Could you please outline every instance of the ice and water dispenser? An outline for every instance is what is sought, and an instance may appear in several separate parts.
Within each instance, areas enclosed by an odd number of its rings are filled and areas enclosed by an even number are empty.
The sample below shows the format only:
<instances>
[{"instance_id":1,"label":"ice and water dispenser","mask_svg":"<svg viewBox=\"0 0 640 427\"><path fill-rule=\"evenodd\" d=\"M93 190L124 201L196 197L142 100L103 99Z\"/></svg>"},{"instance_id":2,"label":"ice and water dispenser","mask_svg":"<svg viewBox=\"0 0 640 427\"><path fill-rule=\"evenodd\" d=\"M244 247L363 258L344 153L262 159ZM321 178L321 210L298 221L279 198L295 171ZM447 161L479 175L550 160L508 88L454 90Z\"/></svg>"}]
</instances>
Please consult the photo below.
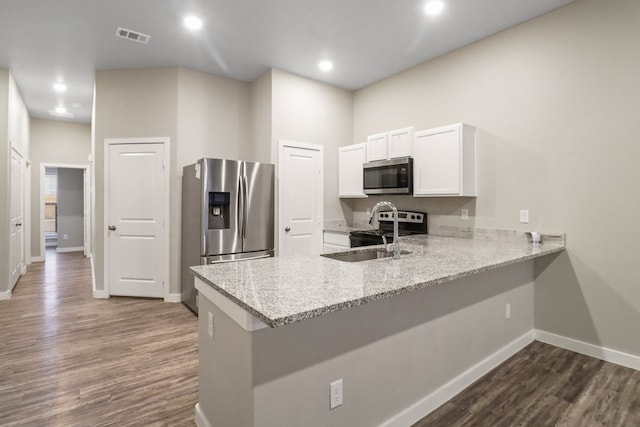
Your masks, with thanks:
<instances>
[{"instance_id":1,"label":"ice and water dispenser","mask_svg":"<svg viewBox=\"0 0 640 427\"><path fill-rule=\"evenodd\" d=\"M230 227L229 221L230 199L230 192L209 192L208 209L208 230L217 229L229 229Z\"/></svg>"}]
</instances>

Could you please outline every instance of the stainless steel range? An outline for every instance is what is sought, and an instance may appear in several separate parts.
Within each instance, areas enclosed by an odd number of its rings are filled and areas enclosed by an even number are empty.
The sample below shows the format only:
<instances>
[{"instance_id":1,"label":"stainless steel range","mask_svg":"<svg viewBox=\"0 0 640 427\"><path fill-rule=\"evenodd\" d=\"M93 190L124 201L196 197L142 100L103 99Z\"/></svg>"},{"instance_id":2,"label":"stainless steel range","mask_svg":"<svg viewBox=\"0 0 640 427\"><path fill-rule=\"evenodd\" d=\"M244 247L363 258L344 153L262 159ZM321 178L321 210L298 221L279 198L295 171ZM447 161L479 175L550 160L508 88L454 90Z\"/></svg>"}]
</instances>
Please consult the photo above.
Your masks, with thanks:
<instances>
[{"instance_id":1,"label":"stainless steel range","mask_svg":"<svg viewBox=\"0 0 640 427\"><path fill-rule=\"evenodd\" d=\"M393 243L393 213L390 211L378 212L377 218L379 225L378 230L373 230L351 231L350 238L351 247L357 247L383 244L383 235L388 243ZM398 236L404 236L418 234L427 234L427 213L420 212L398 211Z\"/></svg>"}]
</instances>

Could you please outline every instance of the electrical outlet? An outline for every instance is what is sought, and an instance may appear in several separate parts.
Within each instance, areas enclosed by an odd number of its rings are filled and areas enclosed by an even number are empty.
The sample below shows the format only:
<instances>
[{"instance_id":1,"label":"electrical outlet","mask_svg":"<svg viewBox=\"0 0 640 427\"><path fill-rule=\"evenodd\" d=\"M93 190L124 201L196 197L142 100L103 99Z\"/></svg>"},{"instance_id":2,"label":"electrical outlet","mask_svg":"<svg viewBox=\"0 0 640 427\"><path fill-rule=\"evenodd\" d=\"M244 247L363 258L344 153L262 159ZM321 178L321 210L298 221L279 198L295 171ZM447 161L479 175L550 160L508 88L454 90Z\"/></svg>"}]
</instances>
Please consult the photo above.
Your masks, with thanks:
<instances>
[{"instance_id":1,"label":"electrical outlet","mask_svg":"<svg viewBox=\"0 0 640 427\"><path fill-rule=\"evenodd\" d=\"M210 312L208 312L208 334L212 339L214 335L214 318L212 313Z\"/></svg>"},{"instance_id":2,"label":"electrical outlet","mask_svg":"<svg viewBox=\"0 0 640 427\"><path fill-rule=\"evenodd\" d=\"M511 316L511 304L509 303L507 303L505 307L505 319L509 319Z\"/></svg>"},{"instance_id":3,"label":"electrical outlet","mask_svg":"<svg viewBox=\"0 0 640 427\"><path fill-rule=\"evenodd\" d=\"M527 210L520 210L520 222L523 223L529 223L529 211Z\"/></svg>"},{"instance_id":4,"label":"electrical outlet","mask_svg":"<svg viewBox=\"0 0 640 427\"><path fill-rule=\"evenodd\" d=\"M468 213L468 209L461 209L461 219L464 220L468 220L469 218Z\"/></svg>"},{"instance_id":5,"label":"electrical outlet","mask_svg":"<svg viewBox=\"0 0 640 427\"><path fill-rule=\"evenodd\" d=\"M344 380L340 379L335 381L330 384L330 409L335 409L343 404L343 381Z\"/></svg>"},{"instance_id":6,"label":"electrical outlet","mask_svg":"<svg viewBox=\"0 0 640 427\"><path fill-rule=\"evenodd\" d=\"M68 240L68 234L63 234L63 240Z\"/></svg>"}]
</instances>

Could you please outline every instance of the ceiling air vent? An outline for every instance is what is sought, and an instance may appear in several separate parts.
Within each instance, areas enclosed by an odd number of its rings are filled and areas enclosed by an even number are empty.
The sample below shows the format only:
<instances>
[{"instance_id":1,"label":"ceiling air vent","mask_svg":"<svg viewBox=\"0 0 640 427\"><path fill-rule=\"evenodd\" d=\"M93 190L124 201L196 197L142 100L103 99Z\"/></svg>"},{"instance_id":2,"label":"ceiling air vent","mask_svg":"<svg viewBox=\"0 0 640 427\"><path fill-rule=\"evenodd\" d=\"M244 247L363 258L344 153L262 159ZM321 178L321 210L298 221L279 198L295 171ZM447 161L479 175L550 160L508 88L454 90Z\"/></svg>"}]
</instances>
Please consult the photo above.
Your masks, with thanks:
<instances>
[{"instance_id":1,"label":"ceiling air vent","mask_svg":"<svg viewBox=\"0 0 640 427\"><path fill-rule=\"evenodd\" d=\"M127 29L120 27L119 26L116 32L116 36L129 40L137 42L144 44L148 44L151 37L150 35L145 34Z\"/></svg>"}]
</instances>

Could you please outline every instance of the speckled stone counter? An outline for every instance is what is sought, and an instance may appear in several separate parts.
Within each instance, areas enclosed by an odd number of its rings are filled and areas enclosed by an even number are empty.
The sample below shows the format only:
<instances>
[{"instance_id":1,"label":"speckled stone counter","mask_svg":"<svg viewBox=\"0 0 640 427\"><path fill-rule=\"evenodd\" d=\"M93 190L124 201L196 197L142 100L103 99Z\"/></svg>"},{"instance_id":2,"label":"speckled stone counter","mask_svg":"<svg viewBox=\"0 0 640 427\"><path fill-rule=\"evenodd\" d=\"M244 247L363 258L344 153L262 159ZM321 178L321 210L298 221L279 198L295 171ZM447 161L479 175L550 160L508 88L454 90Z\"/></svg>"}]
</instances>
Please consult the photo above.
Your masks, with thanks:
<instances>
[{"instance_id":1,"label":"speckled stone counter","mask_svg":"<svg viewBox=\"0 0 640 427\"><path fill-rule=\"evenodd\" d=\"M358 227L358 226L335 225L325 225L323 229L324 232L336 233L340 234L344 234L348 235L351 231L358 231L367 229L371 229L371 227L362 226Z\"/></svg>"},{"instance_id":2,"label":"speckled stone counter","mask_svg":"<svg viewBox=\"0 0 640 427\"><path fill-rule=\"evenodd\" d=\"M390 258L358 262L344 262L320 256L289 256L192 267L193 273L207 284L245 310L258 318L268 326L276 327L356 306L425 287L432 286L522 261L564 250L564 244L545 244L535 248L523 237L521 241L511 242L432 236L423 236L400 238L402 250L411 252L397 260Z\"/></svg>"}]
</instances>

